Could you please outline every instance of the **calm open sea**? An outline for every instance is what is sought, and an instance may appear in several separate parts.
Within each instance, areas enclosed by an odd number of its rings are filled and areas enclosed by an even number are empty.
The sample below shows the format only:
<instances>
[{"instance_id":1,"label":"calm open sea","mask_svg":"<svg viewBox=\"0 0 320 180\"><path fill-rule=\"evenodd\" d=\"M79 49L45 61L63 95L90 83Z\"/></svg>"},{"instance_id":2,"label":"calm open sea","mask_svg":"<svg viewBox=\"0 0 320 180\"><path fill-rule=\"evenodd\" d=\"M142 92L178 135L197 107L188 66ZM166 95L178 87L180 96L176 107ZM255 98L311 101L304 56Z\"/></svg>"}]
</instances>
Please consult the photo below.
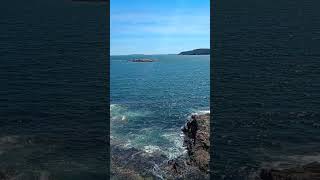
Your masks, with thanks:
<instances>
[{"instance_id":1,"label":"calm open sea","mask_svg":"<svg viewBox=\"0 0 320 180\"><path fill-rule=\"evenodd\" d=\"M118 142L119 141L127 147L134 147L147 152L152 152L159 151L164 154L169 158L173 158L183 153L182 140L180 127L183 126L187 119L191 114L209 110L210 88L210 57L205 55L201 56L158 55L157 55L151 56L111 56L110 90L111 102L110 108L111 114L111 139ZM127 61L139 57L148 58L156 60L155 62L139 63Z\"/></svg>"},{"instance_id":2,"label":"calm open sea","mask_svg":"<svg viewBox=\"0 0 320 180\"><path fill-rule=\"evenodd\" d=\"M107 53L106 48L106 5L102 3L80 3L67 0L43 0L17 1L2 1L0 8L0 85L0 171L11 176L17 176L21 179L35 179L35 177L59 179L106 179L106 153L107 147L105 140L107 123L106 116L107 111L105 94L106 62Z\"/></svg>"},{"instance_id":3,"label":"calm open sea","mask_svg":"<svg viewBox=\"0 0 320 180\"><path fill-rule=\"evenodd\" d=\"M230 0L228 1L217 1L213 18L213 35L214 49L213 58L214 66L212 67L214 86L213 98L214 154L213 158L215 179L247 179L259 169L267 166L288 167L320 160L320 42L320 20L319 1L312 0L306 1L289 0L275 1L263 0L259 1L249 0L242 1Z\"/></svg>"}]
</instances>

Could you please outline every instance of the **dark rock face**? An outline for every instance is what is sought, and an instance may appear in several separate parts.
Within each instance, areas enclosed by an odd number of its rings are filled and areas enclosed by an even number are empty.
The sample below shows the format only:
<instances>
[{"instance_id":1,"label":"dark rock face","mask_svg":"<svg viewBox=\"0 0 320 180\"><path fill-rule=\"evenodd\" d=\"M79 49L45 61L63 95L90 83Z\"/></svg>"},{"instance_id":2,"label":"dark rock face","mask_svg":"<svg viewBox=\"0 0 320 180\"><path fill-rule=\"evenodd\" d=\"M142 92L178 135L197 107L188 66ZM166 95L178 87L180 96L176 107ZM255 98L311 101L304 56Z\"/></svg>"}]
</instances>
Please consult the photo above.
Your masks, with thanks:
<instances>
[{"instance_id":1,"label":"dark rock face","mask_svg":"<svg viewBox=\"0 0 320 180\"><path fill-rule=\"evenodd\" d=\"M185 51L178 54L180 55L210 55L210 49L193 49L195 50L187 51Z\"/></svg>"},{"instance_id":2,"label":"dark rock face","mask_svg":"<svg viewBox=\"0 0 320 180\"><path fill-rule=\"evenodd\" d=\"M320 163L316 162L315 162L299 167L281 170L271 169L265 169L261 170L260 175L260 179L265 180L320 180Z\"/></svg>"},{"instance_id":3,"label":"dark rock face","mask_svg":"<svg viewBox=\"0 0 320 180\"><path fill-rule=\"evenodd\" d=\"M205 115L192 115L191 119L190 119L182 129L185 135L184 142L187 148L189 157L192 164L199 167L204 172L208 171L209 167L209 156L210 158L209 151L210 144L209 133L209 129L210 125L209 120L209 114Z\"/></svg>"},{"instance_id":4,"label":"dark rock face","mask_svg":"<svg viewBox=\"0 0 320 180\"><path fill-rule=\"evenodd\" d=\"M185 155L169 161L167 164L162 167L164 170L166 179L209 179L209 164L210 154L209 156L210 140L209 138L210 136L209 132L210 128L210 114L203 115L192 115L190 120L188 120L186 124L181 128L185 136L184 139L184 144L187 150L187 154Z\"/></svg>"},{"instance_id":5,"label":"dark rock face","mask_svg":"<svg viewBox=\"0 0 320 180\"><path fill-rule=\"evenodd\" d=\"M164 179L177 180L185 180L183 179L192 180L204 180L209 179L209 174L204 172L199 169L199 167L192 165L190 161L187 156L182 156L175 159L169 161L161 166L161 168L163 171L163 175Z\"/></svg>"},{"instance_id":6,"label":"dark rock face","mask_svg":"<svg viewBox=\"0 0 320 180\"><path fill-rule=\"evenodd\" d=\"M153 173L155 164L162 164L167 158L163 155L159 153L155 153L149 154L135 148L124 148L120 146L116 146L112 145L111 150L111 175L112 179L122 180L131 179L157 179L156 175Z\"/></svg>"}]
</instances>

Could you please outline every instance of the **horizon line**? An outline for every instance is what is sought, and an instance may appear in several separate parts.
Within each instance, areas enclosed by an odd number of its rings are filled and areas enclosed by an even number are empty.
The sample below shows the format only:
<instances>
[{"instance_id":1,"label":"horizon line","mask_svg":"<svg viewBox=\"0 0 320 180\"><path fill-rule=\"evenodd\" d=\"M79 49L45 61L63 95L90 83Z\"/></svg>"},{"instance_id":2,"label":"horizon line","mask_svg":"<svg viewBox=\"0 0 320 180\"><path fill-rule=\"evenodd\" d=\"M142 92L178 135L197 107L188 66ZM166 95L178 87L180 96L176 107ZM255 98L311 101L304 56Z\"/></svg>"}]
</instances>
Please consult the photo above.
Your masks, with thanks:
<instances>
[{"instance_id":1,"label":"horizon line","mask_svg":"<svg viewBox=\"0 0 320 180\"><path fill-rule=\"evenodd\" d=\"M208 48L197 48L190 50L185 50L178 53L166 53L152 54L137 53L125 54L110 54L110 56L121 56L136 55L177 55L182 52L195 50L198 49L210 49L210 47Z\"/></svg>"}]
</instances>

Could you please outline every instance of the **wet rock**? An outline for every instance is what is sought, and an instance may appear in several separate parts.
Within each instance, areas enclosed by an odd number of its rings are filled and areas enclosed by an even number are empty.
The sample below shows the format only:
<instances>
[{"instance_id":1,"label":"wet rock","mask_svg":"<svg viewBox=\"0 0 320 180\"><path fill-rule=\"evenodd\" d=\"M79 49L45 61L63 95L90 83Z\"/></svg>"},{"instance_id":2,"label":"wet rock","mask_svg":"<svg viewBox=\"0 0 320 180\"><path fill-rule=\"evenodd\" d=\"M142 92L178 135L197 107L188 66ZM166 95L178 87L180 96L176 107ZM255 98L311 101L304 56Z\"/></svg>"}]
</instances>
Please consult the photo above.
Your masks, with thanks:
<instances>
[{"instance_id":1,"label":"wet rock","mask_svg":"<svg viewBox=\"0 0 320 180\"><path fill-rule=\"evenodd\" d=\"M205 114L203 115L192 115L190 119L181 129L184 134L184 144L187 150L187 154L179 157L175 159L171 160L165 165L162 167L165 171L164 175L166 179L209 179L209 162L210 156L209 152L210 144L210 136L209 132L210 128L210 114Z\"/></svg>"},{"instance_id":2,"label":"wet rock","mask_svg":"<svg viewBox=\"0 0 320 180\"><path fill-rule=\"evenodd\" d=\"M294 168L280 170L274 169L262 169L260 173L260 179L263 180L320 180L320 163L316 162L312 162L314 163L306 164L306 165Z\"/></svg>"},{"instance_id":3,"label":"wet rock","mask_svg":"<svg viewBox=\"0 0 320 180\"><path fill-rule=\"evenodd\" d=\"M111 150L111 175L112 179L120 179L118 180L125 179L156 179L157 177L153 171L156 164L161 164L168 158L162 154L156 152L154 153L147 153L143 151L139 150L135 148L126 148L119 146L113 146Z\"/></svg>"},{"instance_id":4,"label":"wet rock","mask_svg":"<svg viewBox=\"0 0 320 180\"><path fill-rule=\"evenodd\" d=\"M127 179L167 179L178 180L183 179L202 180L209 179L209 150L210 146L209 133L210 125L209 120L210 114L206 114L202 115L195 115L191 117L181 129L184 134L184 144L188 152L174 159L168 160L169 158L159 152L147 153L144 151L139 150L135 148L128 148L121 146L122 143L112 139L111 148L111 175L112 179L120 179L118 180Z\"/></svg>"},{"instance_id":5,"label":"wet rock","mask_svg":"<svg viewBox=\"0 0 320 180\"><path fill-rule=\"evenodd\" d=\"M205 173L202 171L196 166L191 165L189 160L187 156L181 156L177 158L172 160L170 160L166 163L168 164L163 164L161 168L163 171L163 176L161 176L165 179L174 180L185 180L183 179L192 180L202 180L209 179L209 174Z\"/></svg>"},{"instance_id":6,"label":"wet rock","mask_svg":"<svg viewBox=\"0 0 320 180\"><path fill-rule=\"evenodd\" d=\"M188 153L190 161L190 163L200 168L201 171L207 172L209 169L209 162L210 154L209 156L210 141L210 137L209 130L210 126L209 119L209 114L205 114L207 115L192 115L190 120L186 123L182 130L185 134L184 143L187 148Z\"/></svg>"}]
</instances>

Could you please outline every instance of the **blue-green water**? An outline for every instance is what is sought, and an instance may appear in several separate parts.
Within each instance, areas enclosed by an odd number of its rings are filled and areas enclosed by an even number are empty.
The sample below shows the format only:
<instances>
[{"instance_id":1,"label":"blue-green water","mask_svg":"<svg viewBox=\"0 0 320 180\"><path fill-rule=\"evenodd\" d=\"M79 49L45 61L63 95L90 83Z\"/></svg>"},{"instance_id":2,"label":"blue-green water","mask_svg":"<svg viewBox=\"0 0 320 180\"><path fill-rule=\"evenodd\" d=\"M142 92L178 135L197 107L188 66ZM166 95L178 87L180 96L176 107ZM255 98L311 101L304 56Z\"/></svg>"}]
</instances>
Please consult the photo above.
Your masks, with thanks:
<instances>
[{"instance_id":1,"label":"blue-green water","mask_svg":"<svg viewBox=\"0 0 320 180\"><path fill-rule=\"evenodd\" d=\"M278 1L262 0L258 1L252 0L240 1L234 0L216 2L214 13L213 33L214 51L212 60L215 64L212 68L214 85L212 105L214 109L213 122L214 133L213 138L213 146L214 152L212 156L214 168L213 179L238 180L246 180L261 168L272 166L286 168L314 161L319 161L320 147L320 115L319 111L320 107L320 44L320 20L319 1L314 0L304 1L286 0Z\"/></svg>"},{"instance_id":2,"label":"blue-green water","mask_svg":"<svg viewBox=\"0 0 320 180\"><path fill-rule=\"evenodd\" d=\"M125 146L134 147L148 152L159 151L172 158L183 153L182 140L180 128L184 124L191 113L196 113L209 110L210 84L209 80L210 68L210 56L190 56L168 55L155 55L153 56L111 56L110 91L111 101L110 105L111 115L111 139L121 141ZM141 63L127 62L132 59L142 57L156 60L155 62Z\"/></svg>"},{"instance_id":3,"label":"blue-green water","mask_svg":"<svg viewBox=\"0 0 320 180\"><path fill-rule=\"evenodd\" d=\"M87 180L106 179L107 174L106 151L107 153L106 133L108 125L106 120L107 112L105 93L107 93L105 86L106 76L107 39L106 26L106 3L83 3L66 0L32 0L30 1L3 1L0 7L0 57L1 61L0 70L0 171L9 171L15 179L55 179L64 180L68 179Z\"/></svg>"}]
</instances>

